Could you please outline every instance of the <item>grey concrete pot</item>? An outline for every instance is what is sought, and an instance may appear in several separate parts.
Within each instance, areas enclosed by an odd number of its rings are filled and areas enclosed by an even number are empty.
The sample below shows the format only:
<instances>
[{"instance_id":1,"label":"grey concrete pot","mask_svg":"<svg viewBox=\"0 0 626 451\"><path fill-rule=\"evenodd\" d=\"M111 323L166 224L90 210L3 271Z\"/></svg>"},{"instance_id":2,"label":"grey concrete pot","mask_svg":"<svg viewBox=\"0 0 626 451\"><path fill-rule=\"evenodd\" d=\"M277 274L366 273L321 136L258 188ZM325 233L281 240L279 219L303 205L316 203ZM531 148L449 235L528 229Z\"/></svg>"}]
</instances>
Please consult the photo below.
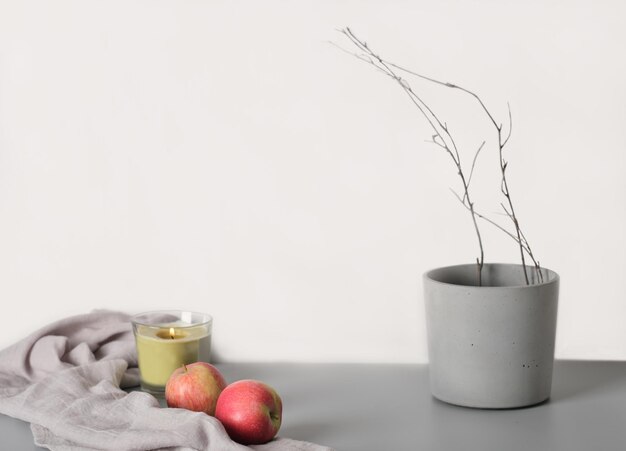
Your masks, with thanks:
<instances>
[{"instance_id":1,"label":"grey concrete pot","mask_svg":"<svg viewBox=\"0 0 626 451\"><path fill-rule=\"evenodd\" d=\"M483 271L483 286L476 286L477 268L474 263L435 269L424 274L424 283L431 389L433 395L442 401L463 406L481 408L510 408L528 406L544 401L550 396L554 355L559 283L559 274L544 268L544 283L526 285L521 265L505 264L485 264ZM530 273L534 268L528 267Z\"/></svg>"}]
</instances>

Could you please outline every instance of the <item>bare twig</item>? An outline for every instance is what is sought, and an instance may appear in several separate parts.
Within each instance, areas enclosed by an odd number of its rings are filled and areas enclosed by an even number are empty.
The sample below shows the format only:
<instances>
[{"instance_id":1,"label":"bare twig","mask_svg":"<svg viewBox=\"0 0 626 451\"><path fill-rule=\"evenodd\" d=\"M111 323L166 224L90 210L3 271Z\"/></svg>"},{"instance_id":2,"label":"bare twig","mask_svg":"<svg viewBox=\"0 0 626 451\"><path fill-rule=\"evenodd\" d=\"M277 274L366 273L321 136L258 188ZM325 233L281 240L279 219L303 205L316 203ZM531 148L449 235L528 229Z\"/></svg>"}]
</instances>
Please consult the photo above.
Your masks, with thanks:
<instances>
[{"instance_id":1,"label":"bare twig","mask_svg":"<svg viewBox=\"0 0 626 451\"><path fill-rule=\"evenodd\" d=\"M476 162L477 159L480 152L483 148L485 144L485 141L483 141L477 150L474 157L471 168L470 174L468 178L468 186L470 185L474 170Z\"/></svg>"},{"instance_id":2,"label":"bare twig","mask_svg":"<svg viewBox=\"0 0 626 451\"><path fill-rule=\"evenodd\" d=\"M475 210L474 211L475 215L481 219L489 223L500 230L514 240L516 243L520 244L520 242L516 236L512 233L488 217L482 214ZM469 208L461 197L454 190L450 189L453 194L466 209L470 209ZM527 244L524 239L521 243L525 250L527 249ZM509 216L505 214L507 217Z\"/></svg>"},{"instance_id":3,"label":"bare twig","mask_svg":"<svg viewBox=\"0 0 626 451\"><path fill-rule=\"evenodd\" d=\"M434 111L412 88L410 84L395 71L396 66L384 60L368 46L366 42L358 38L348 27L341 31L361 53L352 53L359 59L382 71L388 76L398 83L413 103L427 120L433 130L432 142L444 149L454 162L464 190L463 203L469 210L478 241L480 255L477 259L478 284L482 286L482 271L484 264L484 252L482 238L474 209L474 204L471 199L469 189L469 178L466 177L462 167L460 154L453 136L449 131L447 123L441 121ZM441 142L436 141L439 137Z\"/></svg>"},{"instance_id":4,"label":"bare twig","mask_svg":"<svg viewBox=\"0 0 626 451\"><path fill-rule=\"evenodd\" d=\"M509 120L509 129L508 134L506 138L502 144L502 147L504 147L510 139L512 131L512 115L510 105L508 101L507 103L508 112Z\"/></svg>"},{"instance_id":5,"label":"bare twig","mask_svg":"<svg viewBox=\"0 0 626 451\"><path fill-rule=\"evenodd\" d=\"M337 47L374 67L397 82L428 122L434 131L431 142L445 150L453 160L462 183L464 193L462 197L455 194L461 203L469 210L476 233L480 252L480 256L477 260L479 285L482 285L482 270L484 263L484 252L481 234L476 219L482 219L497 227L515 240L520 249L520 254L526 283L530 285L525 258L527 254L532 261L539 281L544 281L540 265L535 259L529 244L522 231L514 209L506 176L507 163L503 157L503 149L510 139L512 131L512 116L510 106L507 102L509 123L507 137L503 138L503 126L497 122L480 97L472 91L453 83L441 81L407 69L384 59L372 50L365 41L358 38L349 28L338 30L359 50L355 54L333 43ZM476 100L496 130L498 139L498 149L501 173L501 190L506 199L508 208L502 203L502 207L513 224L515 232L511 233L487 217L476 212L471 198L469 189L478 156L485 144L484 140L474 155L469 176L466 178L462 168L459 150L446 122L442 122L433 110L412 88L408 81L399 75L396 70L445 87L462 91Z\"/></svg>"}]
</instances>

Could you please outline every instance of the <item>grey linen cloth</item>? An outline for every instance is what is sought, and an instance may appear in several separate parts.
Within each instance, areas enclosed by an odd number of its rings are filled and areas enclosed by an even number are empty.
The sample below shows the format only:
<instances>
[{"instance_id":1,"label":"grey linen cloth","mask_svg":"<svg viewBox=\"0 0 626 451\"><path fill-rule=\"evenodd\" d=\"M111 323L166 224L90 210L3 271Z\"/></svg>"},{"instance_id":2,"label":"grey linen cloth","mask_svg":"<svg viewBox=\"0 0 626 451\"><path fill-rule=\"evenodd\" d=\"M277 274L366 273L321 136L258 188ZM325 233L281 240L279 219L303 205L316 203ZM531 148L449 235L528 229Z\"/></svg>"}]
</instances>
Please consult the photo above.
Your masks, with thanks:
<instances>
[{"instance_id":1,"label":"grey linen cloth","mask_svg":"<svg viewBox=\"0 0 626 451\"><path fill-rule=\"evenodd\" d=\"M332 451L326 447L279 437L268 444L248 447L237 444L231 440L218 420L205 414L179 409L160 408L157 400L149 394L137 391L128 393L121 389L138 385L139 381L134 340L129 315L110 311L95 311L87 314L66 318L45 327L0 352L0 413L30 422L36 444L55 451L108 450L116 451L165 449L169 450L242 451L253 449L260 451Z\"/></svg>"}]
</instances>

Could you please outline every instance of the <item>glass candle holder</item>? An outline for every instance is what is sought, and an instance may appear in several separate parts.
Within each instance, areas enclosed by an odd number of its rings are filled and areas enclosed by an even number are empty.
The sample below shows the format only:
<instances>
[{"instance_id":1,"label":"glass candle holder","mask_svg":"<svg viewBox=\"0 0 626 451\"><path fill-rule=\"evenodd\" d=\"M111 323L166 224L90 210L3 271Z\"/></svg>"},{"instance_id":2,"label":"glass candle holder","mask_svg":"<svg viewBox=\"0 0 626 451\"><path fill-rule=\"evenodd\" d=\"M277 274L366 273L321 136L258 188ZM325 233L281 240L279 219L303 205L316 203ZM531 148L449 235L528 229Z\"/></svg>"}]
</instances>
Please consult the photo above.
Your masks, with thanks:
<instances>
[{"instance_id":1,"label":"glass candle holder","mask_svg":"<svg viewBox=\"0 0 626 451\"><path fill-rule=\"evenodd\" d=\"M208 314L177 310L147 312L136 315L131 318L136 343L141 389L158 396L163 395L167 381L174 370L184 365L200 361L209 363L210 357L212 322L212 317Z\"/></svg>"}]
</instances>

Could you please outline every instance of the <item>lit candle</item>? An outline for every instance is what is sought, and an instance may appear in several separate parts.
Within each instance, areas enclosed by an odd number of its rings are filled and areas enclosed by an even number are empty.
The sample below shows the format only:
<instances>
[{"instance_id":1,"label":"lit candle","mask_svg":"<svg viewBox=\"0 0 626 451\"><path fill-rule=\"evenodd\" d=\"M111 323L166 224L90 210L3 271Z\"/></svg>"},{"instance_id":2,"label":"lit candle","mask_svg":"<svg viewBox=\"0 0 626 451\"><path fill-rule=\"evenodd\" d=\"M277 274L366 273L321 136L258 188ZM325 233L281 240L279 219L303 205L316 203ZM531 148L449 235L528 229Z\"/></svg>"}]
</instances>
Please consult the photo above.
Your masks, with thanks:
<instances>
[{"instance_id":1,"label":"lit candle","mask_svg":"<svg viewBox=\"0 0 626 451\"><path fill-rule=\"evenodd\" d=\"M141 385L143 390L156 394L162 394L168 379L174 370L186 364L202 361L209 362L210 356L211 334L211 317L208 315L189 312L171 312L151 312L135 316L132 321L135 334Z\"/></svg>"}]
</instances>

